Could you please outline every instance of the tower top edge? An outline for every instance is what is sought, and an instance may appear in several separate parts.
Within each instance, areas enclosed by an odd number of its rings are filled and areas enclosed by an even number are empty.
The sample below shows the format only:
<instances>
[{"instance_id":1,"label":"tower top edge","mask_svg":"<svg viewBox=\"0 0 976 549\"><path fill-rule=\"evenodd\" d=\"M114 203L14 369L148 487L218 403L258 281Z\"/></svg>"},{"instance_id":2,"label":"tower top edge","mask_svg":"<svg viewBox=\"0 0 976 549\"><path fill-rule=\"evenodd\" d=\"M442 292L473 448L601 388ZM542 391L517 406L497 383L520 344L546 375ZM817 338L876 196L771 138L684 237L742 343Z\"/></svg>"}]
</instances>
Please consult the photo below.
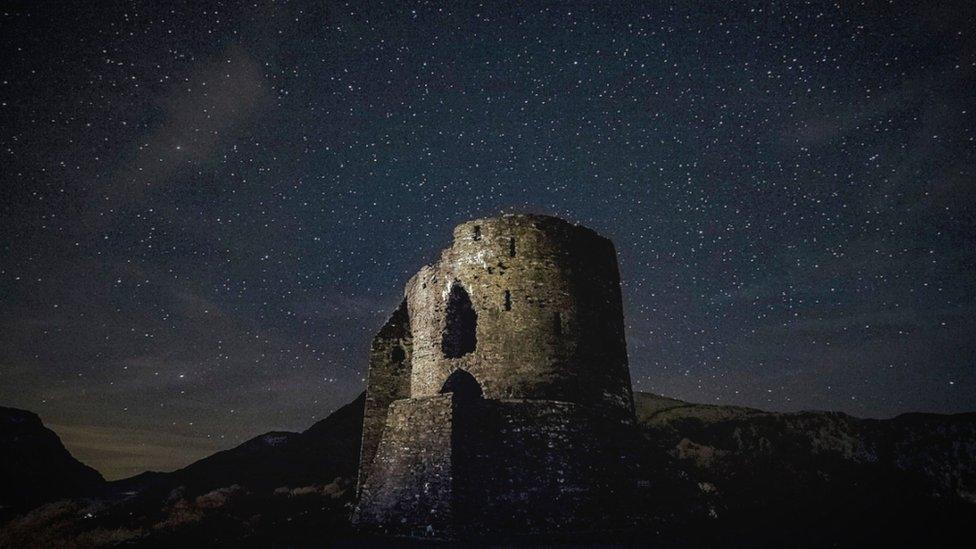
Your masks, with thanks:
<instances>
[{"instance_id":1,"label":"tower top edge","mask_svg":"<svg viewBox=\"0 0 976 549\"><path fill-rule=\"evenodd\" d=\"M585 226L578 223L571 222L556 216L541 214L515 213L508 213L496 216L486 217L470 220L457 225L453 231L455 239L472 233L476 227L486 231L490 229L519 229L530 228L545 231L566 231L610 241L608 238Z\"/></svg>"}]
</instances>

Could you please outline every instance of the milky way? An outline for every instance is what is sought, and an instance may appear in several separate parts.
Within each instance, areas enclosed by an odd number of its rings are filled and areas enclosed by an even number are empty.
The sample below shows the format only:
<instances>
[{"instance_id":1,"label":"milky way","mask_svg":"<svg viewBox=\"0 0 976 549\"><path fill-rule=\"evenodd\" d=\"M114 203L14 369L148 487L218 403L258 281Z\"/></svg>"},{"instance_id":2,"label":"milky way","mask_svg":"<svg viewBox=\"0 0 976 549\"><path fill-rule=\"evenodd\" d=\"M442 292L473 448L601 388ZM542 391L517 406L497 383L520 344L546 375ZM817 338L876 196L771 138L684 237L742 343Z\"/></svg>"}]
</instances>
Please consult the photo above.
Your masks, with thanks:
<instances>
[{"instance_id":1,"label":"milky way","mask_svg":"<svg viewBox=\"0 0 976 549\"><path fill-rule=\"evenodd\" d=\"M966 3L938 7L870 2L868 8L829 5L651 4L528 6L397 4L370 6L263 1L247 4L89 2L72 9L59 3L4 9L2 16L0 278L0 404L37 411L76 455L114 478L150 469L171 469L268 430L302 430L362 391L369 340L398 302L406 279L448 244L452 226L467 219L511 211L550 213L591 227L616 242L621 267L632 378L635 388L694 401L787 410L830 409L865 416L888 416L908 411L951 412L976 409L976 188L976 50L974 9Z\"/></svg>"}]
</instances>

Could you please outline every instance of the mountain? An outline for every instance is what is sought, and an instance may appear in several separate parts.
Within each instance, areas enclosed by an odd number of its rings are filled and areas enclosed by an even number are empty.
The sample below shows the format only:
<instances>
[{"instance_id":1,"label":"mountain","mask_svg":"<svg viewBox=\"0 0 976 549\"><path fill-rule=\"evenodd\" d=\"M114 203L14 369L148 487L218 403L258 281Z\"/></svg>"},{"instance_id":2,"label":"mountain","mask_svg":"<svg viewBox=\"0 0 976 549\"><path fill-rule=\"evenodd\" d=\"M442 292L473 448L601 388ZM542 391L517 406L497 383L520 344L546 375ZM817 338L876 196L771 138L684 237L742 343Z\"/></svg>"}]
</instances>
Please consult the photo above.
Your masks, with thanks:
<instances>
[{"instance_id":1,"label":"mountain","mask_svg":"<svg viewBox=\"0 0 976 549\"><path fill-rule=\"evenodd\" d=\"M241 546L289 545L309 542L309 534L350 535L347 513L358 461L365 396L361 396L301 433L272 432L257 436L234 448L217 453L171 473L150 472L93 487L84 498L51 502L15 519L0 528L0 547L100 546L137 543L141 546L168 547L179 544Z\"/></svg>"},{"instance_id":2,"label":"mountain","mask_svg":"<svg viewBox=\"0 0 976 549\"><path fill-rule=\"evenodd\" d=\"M634 516L633 530L560 540L576 543L611 541L622 545L792 547L847 547L883 543L890 546L947 545L976 520L976 414L907 414L886 420L861 419L834 412L773 413L750 408L695 404L639 392L635 396L639 427L632 445L637 464L636 493L619 500ZM361 540L349 525L363 410L363 396L301 433L272 432L171 473L148 473L106 485L92 497L48 503L0 527L0 547L143 545L280 546L358 545L388 540Z\"/></svg>"},{"instance_id":3,"label":"mountain","mask_svg":"<svg viewBox=\"0 0 976 549\"><path fill-rule=\"evenodd\" d=\"M976 505L976 412L950 415L910 413L887 420L862 419L835 412L774 413L741 407L692 404L640 392L636 396L639 422L643 430L678 457L693 462L700 471L720 473L743 468L761 461L772 461L799 472L821 460L831 460L856 465L874 466L901 473L921 482L933 496L956 497Z\"/></svg>"},{"instance_id":4,"label":"mountain","mask_svg":"<svg viewBox=\"0 0 976 549\"><path fill-rule=\"evenodd\" d=\"M361 394L356 399L301 433L285 432L270 432L253 438L232 449L216 453L179 470L169 473L148 473L109 483L114 492L140 492L166 490L181 487L193 495L236 484L252 490L271 490L283 486L301 486L331 482L338 478L353 478L357 470L365 395Z\"/></svg>"},{"instance_id":5,"label":"mountain","mask_svg":"<svg viewBox=\"0 0 976 549\"><path fill-rule=\"evenodd\" d=\"M835 412L772 413L750 408L693 404L648 394L636 394L638 419L645 442L643 462L663 464L698 486L698 495L690 500L690 506L703 505L709 520L695 532L710 544L731 540L752 546L847 546L883 542L899 546L913 543L937 546L963 533L963 526L976 520L976 414L905 414L889 420L862 419Z\"/></svg>"},{"instance_id":6,"label":"mountain","mask_svg":"<svg viewBox=\"0 0 976 549\"><path fill-rule=\"evenodd\" d=\"M82 495L97 490L104 482L102 476L95 470L83 464L71 456L55 433L44 426L36 414L19 409L0 407L0 519L6 513L30 508L38 504L57 498Z\"/></svg>"}]
</instances>

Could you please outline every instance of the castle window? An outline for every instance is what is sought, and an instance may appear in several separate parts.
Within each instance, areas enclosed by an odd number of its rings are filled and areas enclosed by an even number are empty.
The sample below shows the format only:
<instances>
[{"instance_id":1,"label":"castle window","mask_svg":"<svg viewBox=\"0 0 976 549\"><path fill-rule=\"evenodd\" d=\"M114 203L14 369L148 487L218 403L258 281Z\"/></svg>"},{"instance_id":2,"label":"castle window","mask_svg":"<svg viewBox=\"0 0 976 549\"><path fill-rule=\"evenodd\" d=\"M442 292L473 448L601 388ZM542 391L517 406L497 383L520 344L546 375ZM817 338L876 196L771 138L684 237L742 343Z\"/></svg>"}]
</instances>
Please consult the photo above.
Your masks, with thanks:
<instances>
[{"instance_id":1,"label":"castle window","mask_svg":"<svg viewBox=\"0 0 976 549\"><path fill-rule=\"evenodd\" d=\"M504 308L506 311L510 311L511 309L512 304L511 295L509 290L505 290L504 295Z\"/></svg>"},{"instance_id":2,"label":"castle window","mask_svg":"<svg viewBox=\"0 0 976 549\"><path fill-rule=\"evenodd\" d=\"M477 339L476 335L477 321L477 315L473 308L470 297L465 289L459 284L455 283L452 287L447 301L445 325L442 337L442 350L444 358L458 358L475 350Z\"/></svg>"},{"instance_id":3,"label":"castle window","mask_svg":"<svg viewBox=\"0 0 976 549\"><path fill-rule=\"evenodd\" d=\"M481 239L481 228L478 224L473 227L473 231L472 238L473 240L477 241Z\"/></svg>"},{"instance_id":4,"label":"castle window","mask_svg":"<svg viewBox=\"0 0 976 549\"><path fill-rule=\"evenodd\" d=\"M516 242L514 237L513 237L509 239L509 256L511 257L515 257L516 255Z\"/></svg>"},{"instance_id":5,"label":"castle window","mask_svg":"<svg viewBox=\"0 0 976 549\"><path fill-rule=\"evenodd\" d=\"M400 345L396 345L391 349L390 356L390 360L395 363L402 363L406 356L404 349Z\"/></svg>"},{"instance_id":6,"label":"castle window","mask_svg":"<svg viewBox=\"0 0 976 549\"><path fill-rule=\"evenodd\" d=\"M555 312L553 319L553 326L554 332L557 337L562 337L562 321L560 312Z\"/></svg>"},{"instance_id":7,"label":"castle window","mask_svg":"<svg viewBox=\"0 0 976 549\"><path fill-rule=\"evenodd\" d=\"M480 398L483 396L483 391L480 385L474 377L468 372L462 369L457 369L447 379L440 390L440 394L453 393L458 400L466 400Z\"/></svg>"}]
</instances>

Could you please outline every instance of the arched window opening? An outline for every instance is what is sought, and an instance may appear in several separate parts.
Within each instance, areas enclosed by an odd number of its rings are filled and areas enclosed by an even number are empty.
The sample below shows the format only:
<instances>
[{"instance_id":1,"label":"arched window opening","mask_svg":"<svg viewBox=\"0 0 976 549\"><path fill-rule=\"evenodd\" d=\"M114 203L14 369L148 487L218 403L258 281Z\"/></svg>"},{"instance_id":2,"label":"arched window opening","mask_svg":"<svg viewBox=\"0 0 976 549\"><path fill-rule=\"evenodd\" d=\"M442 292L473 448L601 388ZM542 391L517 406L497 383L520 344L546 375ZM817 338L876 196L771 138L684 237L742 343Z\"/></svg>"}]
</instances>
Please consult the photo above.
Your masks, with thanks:
<instances>
[{"instance_id":1,"label":"arched window opening","mask_svg":"<svg viewBox=\"0 0 976 549\"><path fill-rule=\"evenodd\" d=\"M440 394L453 393L457 399L461 399L466 400L471 399L482 398L483 394L482 388L475 378L468 372L462 369L457 369L447 379L440 390Z\"/></svg>"},{"instance_id":2,"label":"arched window opening","mask_svg":"<svg viewBox=\"0 0 976 549\"><path fill-rule=\"evenodd\" d=\"M448 299L446 310L446 320L442 338L442 351L445 358L458 358L475 350L477 339L476 335L477 321L477 315L473 308L470 297L465 289L459 284L453 284Z\"/></svg>"},{"instance_id":3,"label":"arched window opening","mask_svg":"<svg viewBox=\"0 0 976 549\"><path fill-rule=\"evenodd\" d=\"M510 311L512 306L512 304L511 295L509 290L505 290L504 295L504 308L506 311Z\"/></svg>"},{"instance_id":4,"label":"arched window opening","mask_svg":"<svg viewBox=\"0 0 976 549\"><path fill-rule=\"evenodd\" d=\"M402 346L398 345L394 345L391 350L390 355L390 360L395 363L399 363L403 362L406 357L406 354Z\"/></svg>"},{"instance_id":5,"label":"arched window opening","mask_svg":"<svg viewBox=\"0 0 976 549\"><path fill-rule=\"evenodd\" d=\"M516 255L516 242L514 237L509 238L509 256L511 257L515 257Z\"/></svg>"}]
</instances>

